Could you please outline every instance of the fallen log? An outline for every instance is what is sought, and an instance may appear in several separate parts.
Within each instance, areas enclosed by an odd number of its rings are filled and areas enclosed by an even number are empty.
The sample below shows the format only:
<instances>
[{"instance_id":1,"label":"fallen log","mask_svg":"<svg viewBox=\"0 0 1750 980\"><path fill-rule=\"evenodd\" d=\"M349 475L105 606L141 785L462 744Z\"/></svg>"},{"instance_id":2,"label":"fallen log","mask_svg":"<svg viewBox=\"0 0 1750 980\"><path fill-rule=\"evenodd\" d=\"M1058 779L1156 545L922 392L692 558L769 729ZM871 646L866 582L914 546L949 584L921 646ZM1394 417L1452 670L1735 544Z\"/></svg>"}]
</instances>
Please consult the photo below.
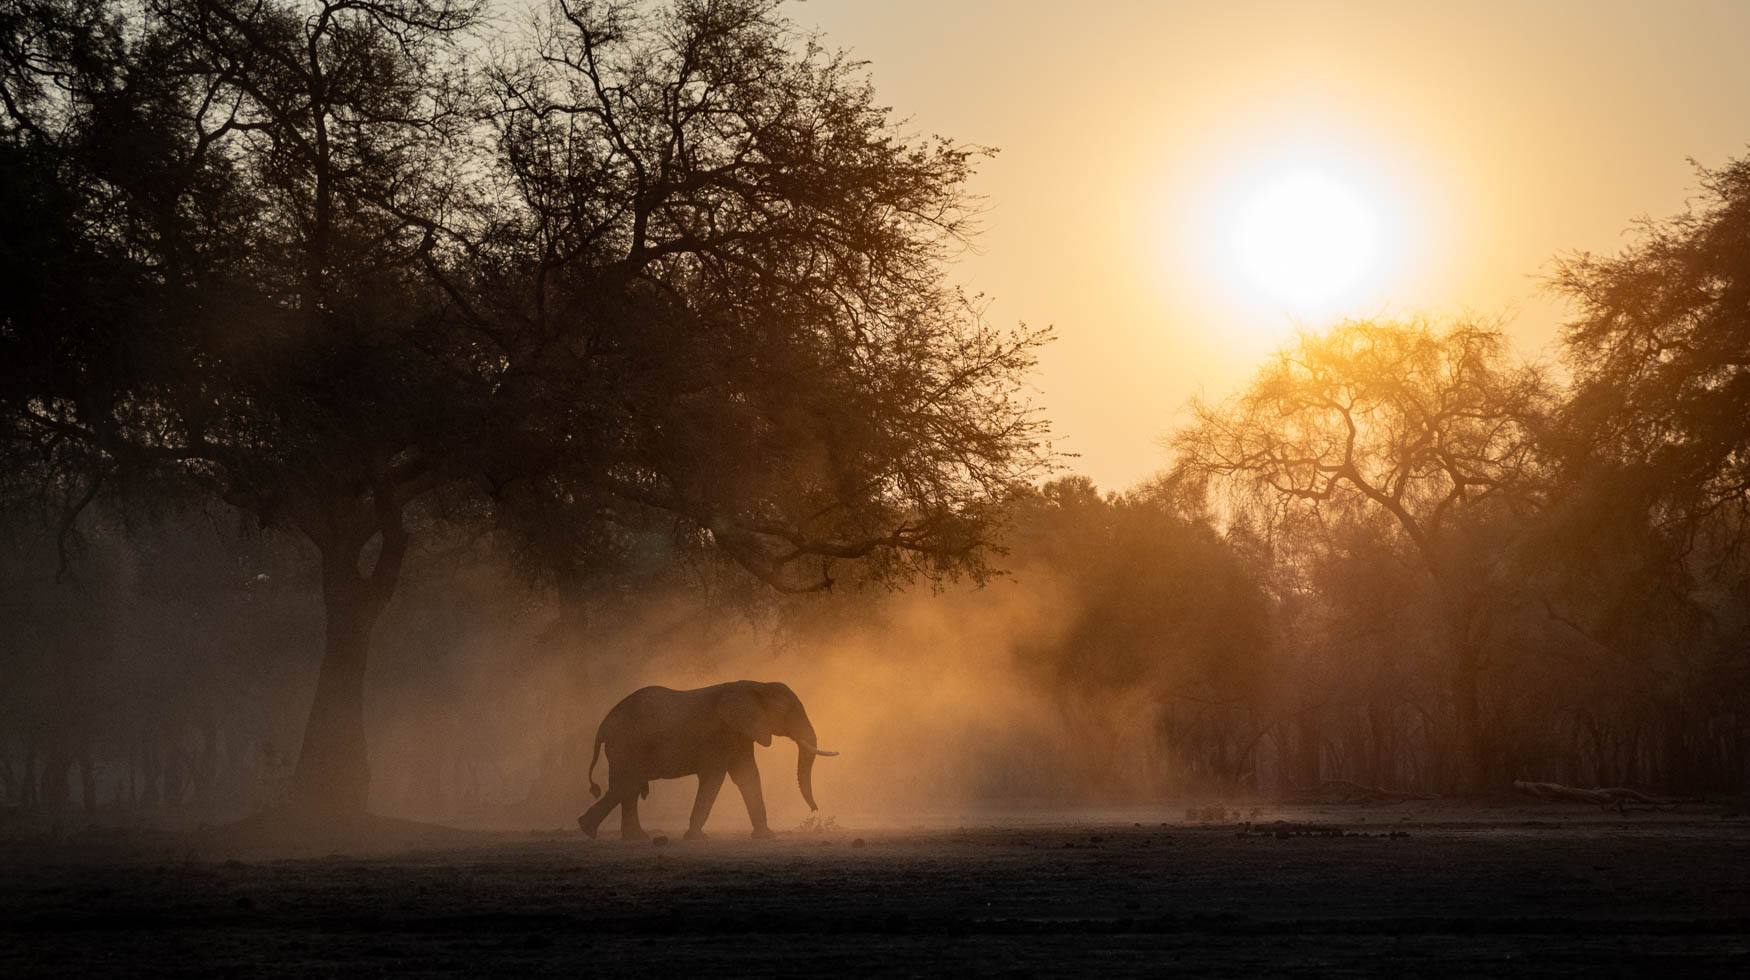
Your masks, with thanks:
<instances>
[{"instance_id":1,"label":"fallen log","mask_svg":"<svg viewBox=\"0 0 1750 980\"><path fill-rule=\"evenodd\" d=\"M1399 802L1411 800L1428 800L1438 798L1436 794L1394 791L1362 784L1347 780L1325 780L1321 788L1339 790L1345 794L1345 800L1364 802Z\"/></svg>"},{"instance_id":2,"label":"fallen log","mask_svg":"<svg viewBox=\"0 0 1750 980\"><path fill-rule=\"evenodd\" d=\"M1302 804L1319 803L1327 805L1340 804L1352 804L1367 805L1396 803L1414 800L1430 800L1439 798L1437 794L1402 792L1373 787L1347 780L1324 780L1317 788L1301 787L1292 787L1293 798L1288 801Z\"/></svg>"},{"instance_id":3,"label":"fallen log","mask_svg":"<svg viewBox=\"0 0 1750 980\"><path fill-rule=\"evenodd\" d=\"M1628 788L1599 788L1587 789L1552 783L1516 780L1513 784L1516 791L1542 800L1583 803L1624 812L1631 806L1661 810L1674 809L1681 801L1648 795Z\"/></svg>"}]
</instances>

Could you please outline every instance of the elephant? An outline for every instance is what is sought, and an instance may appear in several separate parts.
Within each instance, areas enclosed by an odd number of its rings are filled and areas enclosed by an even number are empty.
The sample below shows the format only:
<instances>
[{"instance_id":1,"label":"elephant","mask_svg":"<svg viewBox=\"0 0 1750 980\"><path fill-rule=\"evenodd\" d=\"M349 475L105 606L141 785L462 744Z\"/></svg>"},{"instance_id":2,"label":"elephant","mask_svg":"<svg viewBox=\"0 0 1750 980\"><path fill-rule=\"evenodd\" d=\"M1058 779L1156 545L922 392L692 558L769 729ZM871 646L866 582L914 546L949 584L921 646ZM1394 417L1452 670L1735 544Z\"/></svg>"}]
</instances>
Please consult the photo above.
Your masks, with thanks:
<instances>
[{"instance_id":1,"label":"elephant","mask_svg":"<svg viewBox=\"0 0 1750 980\"><path fill-rule=\"evenodd\" d=\"M732 779L744 798L756 838L772 837L752 745L770 746L773 734L790 738L798 744L797 778L802 797L812 811L818 809L813 798L811 776L815 757L838 755L817 747L815 731L800 700L787 685L744 680L684 691L658 686L644 687L625 697L606 714L596 733L588 775L590 794L598 799L577 821L584 834L593 839L610 810L620 806L622 840L648 839L638 820L638 799L648 797L650 780L698 775L698 788L685 838L693 840L705 839L703 828L726 775ZM605 796L592 775L605 745L608 762L608 787Z\"/></svg>"}]
</instances>

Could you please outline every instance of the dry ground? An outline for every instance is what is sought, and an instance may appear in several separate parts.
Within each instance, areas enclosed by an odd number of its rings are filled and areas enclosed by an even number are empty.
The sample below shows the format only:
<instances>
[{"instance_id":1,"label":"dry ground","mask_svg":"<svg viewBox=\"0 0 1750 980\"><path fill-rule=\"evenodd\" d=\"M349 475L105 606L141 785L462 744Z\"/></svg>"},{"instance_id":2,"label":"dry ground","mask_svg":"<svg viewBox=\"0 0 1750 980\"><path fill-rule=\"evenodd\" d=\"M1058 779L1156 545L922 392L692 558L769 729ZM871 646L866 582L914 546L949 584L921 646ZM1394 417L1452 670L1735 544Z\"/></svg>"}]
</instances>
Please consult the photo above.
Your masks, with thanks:
<instances>
[{"instance_id":1,"label":"dry ground","mask_svg":"<svg viewBox=\"0 0 1750 980\"><path fill-rule=\"evenodd\" d=\"M1551 805L1460 811L1408 804L1394 807L1272 809L1251 826L1185 823L1185 811L1092 815L1083 822L799 833L755 843L723 814L711 842L623 843L556 834L399 835L393 825L345 853L270 859L259 841L207 836L113 837L91 832L58 841L0 841L0 975L582 975L698 975L1185 974L1200 976L1491 973L1592 976L1631 973L1750 976L1750 822L1709 813L1606 815L1586 807Z\"/></svg>"}]
</instances>

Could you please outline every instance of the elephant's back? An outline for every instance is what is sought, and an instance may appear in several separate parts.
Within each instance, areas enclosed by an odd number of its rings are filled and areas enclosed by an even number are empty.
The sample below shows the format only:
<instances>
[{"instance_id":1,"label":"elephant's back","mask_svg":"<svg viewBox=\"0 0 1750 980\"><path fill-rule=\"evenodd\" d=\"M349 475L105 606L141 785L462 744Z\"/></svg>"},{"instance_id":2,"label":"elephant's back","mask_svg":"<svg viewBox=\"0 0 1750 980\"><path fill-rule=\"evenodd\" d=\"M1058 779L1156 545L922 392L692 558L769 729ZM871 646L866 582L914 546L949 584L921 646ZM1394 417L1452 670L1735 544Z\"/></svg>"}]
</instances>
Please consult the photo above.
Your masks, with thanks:
<instances>
[{"instance_id":1,"label":"elephant's back","mask_svg":"<svg viewBox=\"0 0 1750 980\"><path fill-rule=\"evenodd\" d=\"M621 698L609 711L607 717L613 717L635 713L652 701L659 701L677 694L675 690L660 685L650 685L638 689Z\"/></svg>"},{"instance_id":2,"label":"elephant's back","mask_svg":"<svg viewBox=\"0 0 1750 980\"><path fill-rule=\"evenodd\" d=\"M647 736L665 729L664 719L672 713L675 700L681 692L659 685L650 685L636 690L623 698L609 711L603 722L604 729L619 729L623 734L633 736Z\"/></svg>"}]
</instances>

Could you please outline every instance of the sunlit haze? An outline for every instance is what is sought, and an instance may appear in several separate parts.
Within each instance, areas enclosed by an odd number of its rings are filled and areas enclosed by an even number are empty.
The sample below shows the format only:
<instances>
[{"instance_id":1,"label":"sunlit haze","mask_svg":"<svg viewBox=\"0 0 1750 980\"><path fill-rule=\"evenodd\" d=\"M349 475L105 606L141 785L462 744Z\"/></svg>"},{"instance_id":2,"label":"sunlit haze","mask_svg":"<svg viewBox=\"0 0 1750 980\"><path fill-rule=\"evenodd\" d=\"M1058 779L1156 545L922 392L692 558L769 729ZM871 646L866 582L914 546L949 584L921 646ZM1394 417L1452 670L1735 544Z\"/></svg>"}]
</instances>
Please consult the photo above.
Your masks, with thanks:
<instances>
[{"instance_id":1,"label":"sunlit haze","mask_svg":"<svg viewBox=\"0 0 1750 980\"><path fill-rule=\"evenodd\" d=\"M1556 253L1617 248L1633 215L1673 213L1696 190L1688 156L1714 166L1743 151L1750 108L1750 71L1740 48L1750 32L1750 5L1733 2L1490 2L1459 4L1238 2L1224 3L1117 2L1078 6L1029 0L813 0L791 14L871 63L879 96L911 120L910 129L998 147L973 185L989 204L976 253L963 257L958 277L994 297L993 319L1057 324L1061 339L1044 355L1038 395L1080 471L1118 490L1165 464L1156 440L1172 429L1190 395L1225 395L1300 324L1316 326L1337 315L1412 312L1505 314L1523 350L1536 355L1553 339L1561 308L1539 285ZM1300 174L1334 189L1326 205L1353 212L1355 241L1306 260L1253 256L1275 269L1261 285L1235 252L1249 206ZM1351 282L1319 281L1319 266ZM1359 255L1371 227L1372 259Z\"/></svg>"}]
</instances>

